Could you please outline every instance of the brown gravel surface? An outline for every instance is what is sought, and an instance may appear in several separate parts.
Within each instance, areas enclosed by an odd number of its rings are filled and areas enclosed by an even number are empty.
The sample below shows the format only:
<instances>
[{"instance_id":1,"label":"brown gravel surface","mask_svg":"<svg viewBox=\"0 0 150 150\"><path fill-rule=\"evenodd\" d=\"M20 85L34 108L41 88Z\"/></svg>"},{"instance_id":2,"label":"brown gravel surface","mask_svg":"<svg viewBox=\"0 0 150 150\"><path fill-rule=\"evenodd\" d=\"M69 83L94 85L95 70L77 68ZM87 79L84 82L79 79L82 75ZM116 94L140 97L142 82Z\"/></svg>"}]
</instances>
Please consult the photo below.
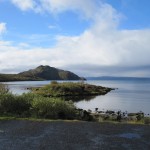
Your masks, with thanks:
<instances>
[{"instance_id":1,"label":"brown gravel surface","mask_svg":"<svg viewBox=\"0 0 150 150\"><path fill-rule=\"evenodd\" d=\"M114 150L125 150L123 149L132 150L150 150L150 126L146 125L114 124L107 123L85 122L75 122L59 121L45 122L21 120L10 120L8 121L0 121L0 150Z\"/></svg>"}]
</instances>

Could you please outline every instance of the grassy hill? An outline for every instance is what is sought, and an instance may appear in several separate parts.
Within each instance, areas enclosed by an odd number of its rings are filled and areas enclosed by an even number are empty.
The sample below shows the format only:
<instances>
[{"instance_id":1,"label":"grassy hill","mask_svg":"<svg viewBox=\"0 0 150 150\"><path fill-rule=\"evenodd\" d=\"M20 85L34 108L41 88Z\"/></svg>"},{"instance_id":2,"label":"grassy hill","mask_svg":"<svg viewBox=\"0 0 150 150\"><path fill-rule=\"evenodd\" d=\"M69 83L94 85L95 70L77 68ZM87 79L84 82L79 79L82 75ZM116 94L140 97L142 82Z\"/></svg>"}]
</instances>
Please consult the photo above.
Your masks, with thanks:
<instances>
[{"instance_id":1,"label":"grassy hill","mask_svg":"<svg viewBox=\"0 0 150 150\"><path fill-rule=\"evenodd\" d=\"M48 66L43 66L41 65L34 69L29 69L31 70L26 71L16 74L0 74L0 82L13 81L29 81L46 80L79 80L84 79L73 73L72 72L63 70Z\"/></svg>"}]
</instances>

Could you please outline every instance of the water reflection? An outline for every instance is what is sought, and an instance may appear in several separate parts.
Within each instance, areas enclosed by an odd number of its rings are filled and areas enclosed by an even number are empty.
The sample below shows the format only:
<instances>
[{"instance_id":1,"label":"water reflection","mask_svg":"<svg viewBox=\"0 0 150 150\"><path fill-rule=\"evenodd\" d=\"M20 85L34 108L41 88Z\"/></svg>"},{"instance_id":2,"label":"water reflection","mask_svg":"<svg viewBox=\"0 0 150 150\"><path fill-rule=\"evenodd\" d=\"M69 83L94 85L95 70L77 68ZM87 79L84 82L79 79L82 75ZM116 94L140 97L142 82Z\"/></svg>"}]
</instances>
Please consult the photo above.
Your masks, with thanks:
<instances>
[{"instance_id":1,"label":"water reflection","mask_svg":"<svg viewBox=\"0 0 150 150\"><path fill-rule=\"evenodd\" d=\"M93 99L97 97L95 96L64 96L60 98L62 98L62 99L67 101L72 100L74 102L87 101L85 102L89 101L93 100Z\"/></svg>"}]
</instances>

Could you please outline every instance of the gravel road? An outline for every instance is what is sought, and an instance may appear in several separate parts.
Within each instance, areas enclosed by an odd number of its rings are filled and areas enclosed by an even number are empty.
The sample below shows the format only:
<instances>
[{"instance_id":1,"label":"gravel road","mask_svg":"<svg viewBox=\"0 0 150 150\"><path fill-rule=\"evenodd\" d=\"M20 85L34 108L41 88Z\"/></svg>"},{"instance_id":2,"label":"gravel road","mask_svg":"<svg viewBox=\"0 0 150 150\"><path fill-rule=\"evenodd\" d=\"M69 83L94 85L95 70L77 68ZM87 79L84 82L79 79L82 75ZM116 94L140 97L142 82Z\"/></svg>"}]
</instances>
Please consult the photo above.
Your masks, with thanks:
<instances>
[{"instance_id":1,"label":"gravel road","mask_svg":"<svg viewBox=\"0 0 150 150\"><path fill-rule=\"evenodd\" d=\"M57 121L47 122L20 120L10 120L8 121L0 121L0 150L114 150L125 150L123 149L132 150L150 150L150 126L146 125L114 124L107 123L85 122L79 122Z\"/></svg>"}]
</instances>

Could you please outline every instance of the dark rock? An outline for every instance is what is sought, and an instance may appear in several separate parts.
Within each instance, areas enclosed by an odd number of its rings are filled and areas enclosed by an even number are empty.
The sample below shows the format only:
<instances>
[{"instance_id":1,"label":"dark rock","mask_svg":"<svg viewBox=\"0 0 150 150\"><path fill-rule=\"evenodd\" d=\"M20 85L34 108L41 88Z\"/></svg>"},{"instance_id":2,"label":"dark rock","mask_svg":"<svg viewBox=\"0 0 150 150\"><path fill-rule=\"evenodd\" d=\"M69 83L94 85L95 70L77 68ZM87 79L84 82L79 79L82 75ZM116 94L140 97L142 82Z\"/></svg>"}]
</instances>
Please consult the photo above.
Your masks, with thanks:
<instances>
[{"instance_id":1,"label":"dark rock","mask_svg":"<svg viewBox=\"0 0 150 150\"><path fill-rule=\"evenodd\" d=\"M114 114L116 112L109 110L107 110L106 113L109 114Z\"/></svg>"}]
</instances>

